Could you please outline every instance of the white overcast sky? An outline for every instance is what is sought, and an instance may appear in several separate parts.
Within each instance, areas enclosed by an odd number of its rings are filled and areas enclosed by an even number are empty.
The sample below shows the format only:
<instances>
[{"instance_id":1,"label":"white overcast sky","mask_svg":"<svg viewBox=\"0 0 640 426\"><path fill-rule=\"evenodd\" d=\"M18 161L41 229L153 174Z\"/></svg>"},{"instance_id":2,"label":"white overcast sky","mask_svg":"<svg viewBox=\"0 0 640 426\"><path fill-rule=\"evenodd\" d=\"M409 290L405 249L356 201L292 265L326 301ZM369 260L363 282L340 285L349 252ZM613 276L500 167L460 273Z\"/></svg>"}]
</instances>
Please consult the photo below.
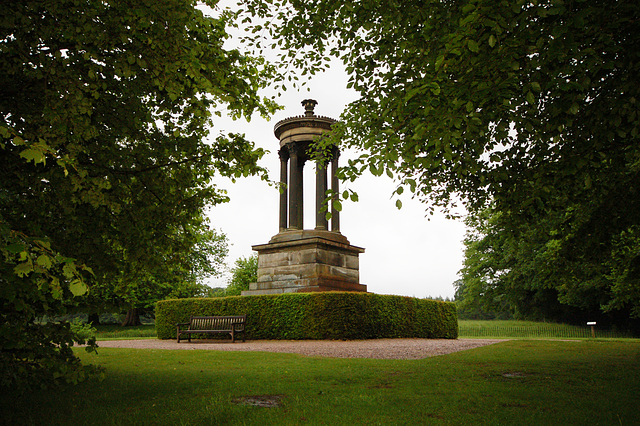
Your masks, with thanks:
<instances>
[{"instance_id":1,"label":"white overcast sky","mask_svg":"<svg viewBox=\"0 0 640 426\"><path fill-rule=\"evenodd\" d=\"M396 186L388 176L377 177L367 174L354 183L341 183L341 190L349 187L358 193L359 202L344 202L340 218L342 234L348 238L351 244L366 249L360 256L360 283L367 285L368 292L420 297L453 297L454 291L453 284L462 266L464 227L463 222L446 219L443 214L425 215L425 206L405 193L401 199L404 205L399 211L390 197ZM277 102L284 106L269 122L256 115L250 121L223 119L216 120L212 135L221 131L243 133L258 146L268 151L260 163L269 170L269 177L276 182L279 178L278 141L273 132L274 125L282 119L303 114L302 100L309 98L317 100L316 114L338 119L347 104L357 98L357 93L346 88L348 76L340 63L334 63L327 72L317 75L300 91L290 89L281 95ZM213 227L225 233L230 243L228 265L232 266L237 258L250 256L253 252L250 246L267 243L278 231L278 190L257 178L244 178L234 183L220 178L214 182L227 191L231 201L213 208L209 215ZM306 163L304 171L305 186L304 211L305 229L313 229L315 225L315 180L313 163ZM211 280L209 285L224 287L228 280L228 274L220 278ZM343 165L352 153L342 152L339 163Z\"/></svg>"}]
</instances>

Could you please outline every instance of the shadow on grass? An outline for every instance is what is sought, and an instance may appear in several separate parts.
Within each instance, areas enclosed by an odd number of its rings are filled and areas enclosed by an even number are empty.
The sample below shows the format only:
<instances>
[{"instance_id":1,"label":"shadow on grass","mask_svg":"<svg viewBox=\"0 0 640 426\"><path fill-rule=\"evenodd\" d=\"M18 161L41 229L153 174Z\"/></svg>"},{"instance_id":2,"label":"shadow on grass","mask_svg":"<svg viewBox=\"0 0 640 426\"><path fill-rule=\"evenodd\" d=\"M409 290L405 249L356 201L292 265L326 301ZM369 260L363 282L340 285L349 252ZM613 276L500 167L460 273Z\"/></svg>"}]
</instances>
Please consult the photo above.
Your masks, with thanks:
<instances>
[{"instance_id":1,"label":"shadow on grass","mask_svg":"<svg viewBox=\"0 0 640 426\"><path fill-rule=\"evenodd\" d=\"M106 366L107 376L103 382L91 382L50 392L36 392L20 398L1 396L3 419L9 424L275 424L530 424L639 424L638 407L640 397L640 342L572 342L519 340L505 342L472 350L414 361L316 358L274 353L113 349L101 348L97 356L78 352L84 361ZM274 401L278 403L260 405L260 401Z\"/></svg>"}]
</instances>

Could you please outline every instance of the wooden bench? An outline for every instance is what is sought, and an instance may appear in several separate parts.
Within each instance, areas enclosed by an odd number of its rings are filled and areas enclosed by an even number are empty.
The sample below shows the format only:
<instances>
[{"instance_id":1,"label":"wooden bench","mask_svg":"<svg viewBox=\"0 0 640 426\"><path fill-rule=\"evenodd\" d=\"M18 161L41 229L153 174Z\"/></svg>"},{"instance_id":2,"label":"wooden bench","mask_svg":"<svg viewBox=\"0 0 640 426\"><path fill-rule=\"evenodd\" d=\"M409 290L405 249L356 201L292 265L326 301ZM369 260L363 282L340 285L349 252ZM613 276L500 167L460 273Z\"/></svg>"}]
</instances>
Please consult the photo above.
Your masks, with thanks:
<instances>
[{"instance_id":1,"label":"wooden bench","mask_svg":"<svg viewBox=\"0 0 640 426\"><path fill-rule=\"evenodd\" d=\"M246 315L240 315L238 316L192 316L189 323L180 323L176 324L177 328L177 342L180 343L181 335L186 335L190 343L192 334L204 334L227 333L231 335L232 342L235 342L236 333L242 333L243 343L245 340L245 331ZM180 327L189 327L182 330Z\"/></svg>"}]
</instances>

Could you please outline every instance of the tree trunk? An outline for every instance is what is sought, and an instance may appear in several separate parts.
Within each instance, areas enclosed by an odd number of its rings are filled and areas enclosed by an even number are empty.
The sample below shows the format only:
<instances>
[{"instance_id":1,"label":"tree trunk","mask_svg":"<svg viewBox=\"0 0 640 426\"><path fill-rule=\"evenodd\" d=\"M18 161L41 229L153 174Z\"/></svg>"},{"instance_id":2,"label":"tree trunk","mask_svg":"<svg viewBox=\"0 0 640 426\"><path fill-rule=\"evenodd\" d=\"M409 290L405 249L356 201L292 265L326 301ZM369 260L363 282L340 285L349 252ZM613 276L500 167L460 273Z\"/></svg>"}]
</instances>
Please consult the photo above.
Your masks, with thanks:
<instances>
[{"instance_id":1,"label":"tree trunk","mask_svg":"<svg viewBox=\"0 0 640 426\"><path fill-rule=\"evenodd\" d=\"M100 325L100 323L99 314L95 313L91 313L93 314L88 314L88 319L87 321L88 323L94 325L92 326Z\"/></svg>"},{"instance_id":2,"label":"tree trunk","mask_svg":"<svg viewBox=\"0 0 640 426\"><path fill-rule=\"evenodd\" d=\"M129 326L137 326L141 325L140 316L138 309L134 308L132 308L127 311L126 317L124 321L124 322L120 325L124 327Z\"/></svg>"}]
</instances>

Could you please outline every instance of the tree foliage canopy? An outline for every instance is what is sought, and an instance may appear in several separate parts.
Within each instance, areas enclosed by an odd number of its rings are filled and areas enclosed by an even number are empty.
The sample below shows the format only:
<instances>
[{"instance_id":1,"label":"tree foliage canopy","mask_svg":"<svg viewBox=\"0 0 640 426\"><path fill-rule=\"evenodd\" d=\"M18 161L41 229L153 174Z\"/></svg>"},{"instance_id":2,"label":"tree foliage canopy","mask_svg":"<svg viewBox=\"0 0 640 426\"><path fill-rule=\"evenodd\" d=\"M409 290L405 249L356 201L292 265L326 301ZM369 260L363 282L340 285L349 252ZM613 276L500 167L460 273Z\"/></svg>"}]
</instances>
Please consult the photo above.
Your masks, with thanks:
<instances>
[{"instance_id":1,"label":"tree foliage canopy","mask_svg":"<svg viewBox=\"0 0 640 426\"><path fill-rule=\"evenodd\" d=\"M174 274L182 279L204 271L211 272L210 259L219 241L207 226L205 207L228 200L224 190L211 186L213 174L236 178L252 174L267 176L257 162L264 153L240 134L209 134L215 113L250 117L252 113L271 114L276 106L256 93L271 78L271 70L261 60L224 47L227 26L233 14L222 12L216 17L205 16L195 5L200 2L179 0L128 2L87 0L17 1L5 3L0 10L0 292L3 307L0 333L2 384L13 384L25 377L71 377L71 336L55 327L39 327L33 322L37 316L58 314L94 286L117 282L127 288L133 283ZM215 8L217 1L205 1L207 5Z\"/></svg>"},{"instance_id":2,"label":"tree foliage canopy","mask_svg":"<svg viewBox=\"0 0 640 426\"><path fill-rule=\"evenodd\" d=\"M498 312L510 312L521 318L570 322L580 322L597 320L601 323L634 326L629 317L637 317L640 304L636 295L640 284L638 280L638 238L626 230L615 236L603 237L611 229L581 230L581 232L602 232L603 235L577 237L558 233L561 226L548 215L516 227L508 215L493 209L488 209L482 212L470 215L467 219L468 231L465 240L465 258L461 280L456 283L456 295L463 308L474 308L485 313ZM596 240L601 247L595 246Z\"/></svg>"},{"instance_id":3,"label":"tree foliage canopy","mask_svg":"<svg viewBox=\"0 0 640 426\"><path fill-rule=\"evenodd\" d=\"M243 290L249 290L249 284L257 282L258 260L258 254L254 254L250 256L238 258L235 262L234 267L230 269L232 275L225 291L225 296L240 295Z\"/></svg>"},{"instance_id":4,"label":"tree foliage canopy","mask_svg":"<svg viewBox=\"0 0 640 426\"><path fill-rule=\"evenodd\" d=\"M375 176L386 173L398 180L397 194L408 189L430 206L450 209L459 199L477 219L487 207L499 212L500 232L522 256L509 257L508 250L500 249L501 264L508 263L510 271L530 265L509 263L540 255L533 246L546 252L546 277L535 278L541 287L557 287L560 302L573 306L598 304L603 310L625 310L640 316L640 151L640 117L638 113L640 65L640 7L635 0L546 0L346 1L248 0L244 2L246 13L273 19L277 24L254 27L253 43L266 30L283 51L283 61L313 73L323 68L331 56L342 59L349 74L349 85L362 96L346 108L337 137L344 145L360 150L362 154L342 171L351 180L369 169ZM519 288L536 285L524 274Z\"/></svg>"}]
</instances>

